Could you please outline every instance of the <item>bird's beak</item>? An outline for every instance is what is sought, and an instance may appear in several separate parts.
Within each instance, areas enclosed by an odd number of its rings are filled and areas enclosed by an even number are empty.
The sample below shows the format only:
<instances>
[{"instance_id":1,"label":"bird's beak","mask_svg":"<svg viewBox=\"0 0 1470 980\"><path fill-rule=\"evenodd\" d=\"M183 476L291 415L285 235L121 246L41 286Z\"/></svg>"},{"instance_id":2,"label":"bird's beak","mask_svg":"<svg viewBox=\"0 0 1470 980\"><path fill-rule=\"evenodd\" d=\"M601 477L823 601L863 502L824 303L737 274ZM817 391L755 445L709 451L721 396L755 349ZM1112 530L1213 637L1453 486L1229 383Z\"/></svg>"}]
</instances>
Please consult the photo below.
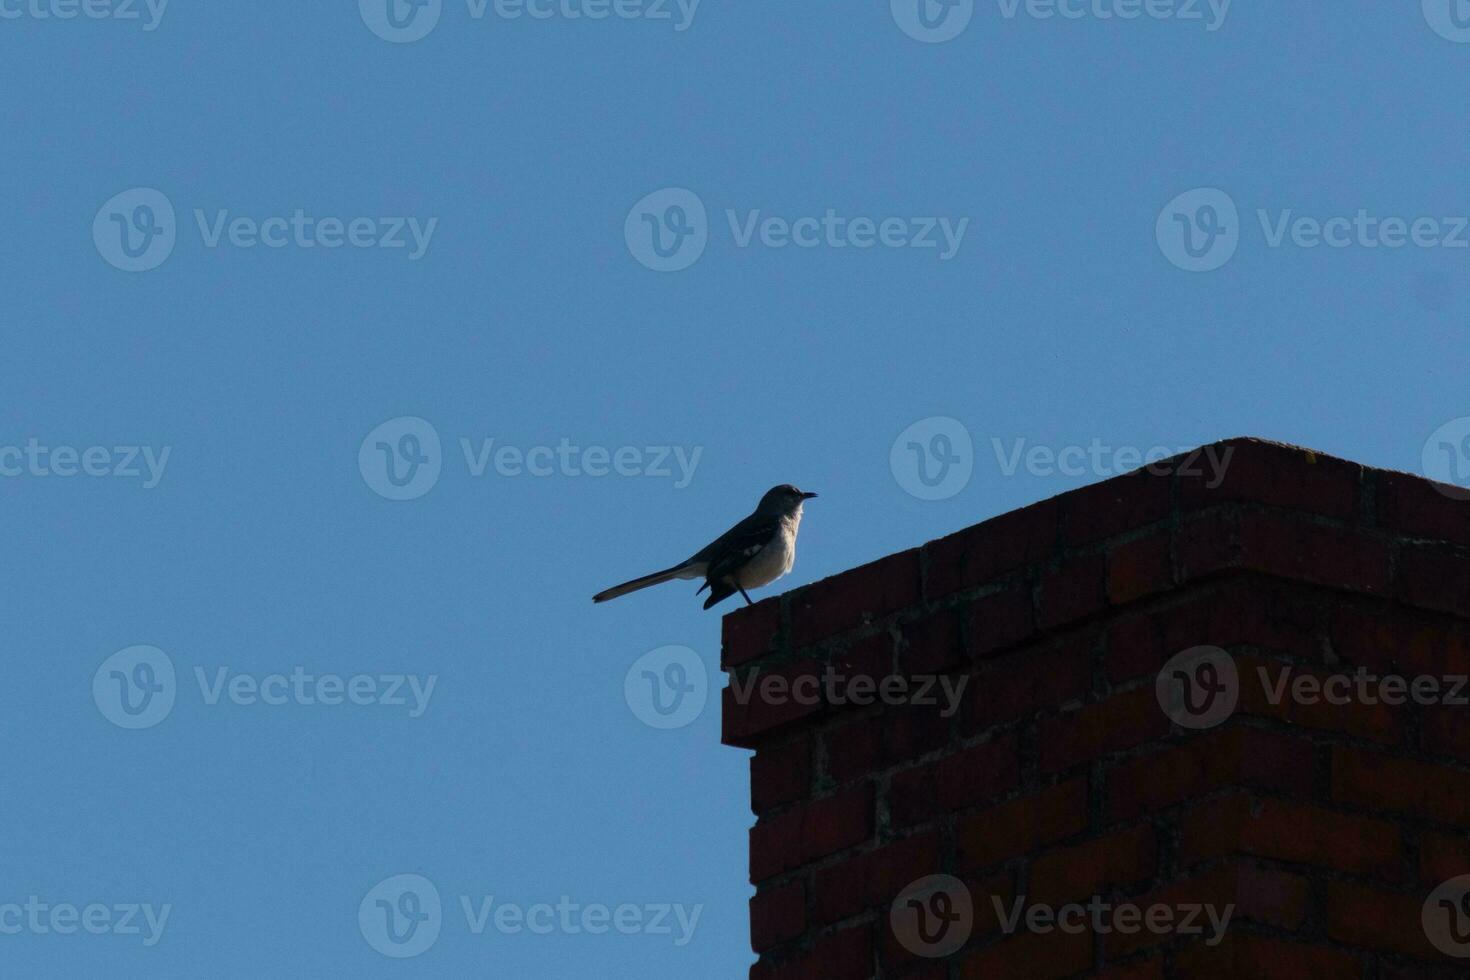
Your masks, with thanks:
<instances>
[{"instance_id":1,"label":"bird's beak","mask_svg":"<svg viewBox=\"0 0 1470 980\"><path fill-rule=\"evenodd\" d=\"M819 495L814 492L803 492L801 496L803 500L815 498Z\"/></svg>"}]
</instances>

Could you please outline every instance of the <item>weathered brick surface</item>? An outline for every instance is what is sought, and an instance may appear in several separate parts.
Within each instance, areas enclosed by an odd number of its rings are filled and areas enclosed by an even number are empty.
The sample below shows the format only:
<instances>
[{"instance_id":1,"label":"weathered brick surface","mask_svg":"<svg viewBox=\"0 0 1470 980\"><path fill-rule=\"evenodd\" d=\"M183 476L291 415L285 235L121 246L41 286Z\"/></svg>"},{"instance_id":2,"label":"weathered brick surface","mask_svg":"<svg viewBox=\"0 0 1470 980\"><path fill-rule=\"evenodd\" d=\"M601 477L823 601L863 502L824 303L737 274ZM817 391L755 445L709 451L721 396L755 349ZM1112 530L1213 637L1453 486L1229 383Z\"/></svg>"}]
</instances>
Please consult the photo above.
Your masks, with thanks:
<instances>
[{"instance_id":1,"label":"weathered brick surface","mask_svg":"<svg viewBox=\"0 0 1470 980\"><path fill-rule=\"evenodd\" d=\"M946 681L955 703L770 702L724 695L724 740L756 751L751 762L751 939L756 980L827 978L1103 977L1126 980L1240 977L1429 980L1465 975L1464 963L1433 947L1420 921L1427 895L1442 882L1470 871L1470 705L1362 700L1357 678L1437 678L1448 695L1456 676L1470 673L1470 503L1413 476L1380 471L1291 447L1242 438L1042 502L727 615L721 663L739 679L756 672L792 683L835 669L872 680ZM1164 930L1007 931L999 907L1105 900L1165 910L1203 903L1233 910L1222 940ZM1201 729L1167 716L1155 686L1165 662L1196 645L1224 650L1238 677L1234 712ZM914 882L940 873L960 882L973 903L973 929L944 959L927 958L889 926L896 899ZM1351 692L1342 702L1313 695Z\"/></svg>"}]
</instances>

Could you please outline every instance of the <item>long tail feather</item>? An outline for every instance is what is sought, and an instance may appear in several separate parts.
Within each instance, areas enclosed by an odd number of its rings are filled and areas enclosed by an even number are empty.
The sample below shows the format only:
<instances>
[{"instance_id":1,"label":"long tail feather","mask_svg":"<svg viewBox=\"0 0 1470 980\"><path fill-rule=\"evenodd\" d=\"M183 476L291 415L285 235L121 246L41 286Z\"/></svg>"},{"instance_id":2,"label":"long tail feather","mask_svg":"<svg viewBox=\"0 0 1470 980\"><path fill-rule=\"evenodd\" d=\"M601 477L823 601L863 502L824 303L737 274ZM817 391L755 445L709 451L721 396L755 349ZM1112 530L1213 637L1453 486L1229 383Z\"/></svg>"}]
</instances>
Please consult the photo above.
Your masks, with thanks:
<instances>
[{"instance_id":1,"label":"long tail feather","mask_svg":"<svg viewBox=\"0 0 1470 980\"><path fill-rule=\"evenodd\" d=\"M678 578L683 571L685 566L681 564L655 573L631 580L600 592L593 597L594 603L600 603L655 585Z\"/></svg>"}]
</instances>

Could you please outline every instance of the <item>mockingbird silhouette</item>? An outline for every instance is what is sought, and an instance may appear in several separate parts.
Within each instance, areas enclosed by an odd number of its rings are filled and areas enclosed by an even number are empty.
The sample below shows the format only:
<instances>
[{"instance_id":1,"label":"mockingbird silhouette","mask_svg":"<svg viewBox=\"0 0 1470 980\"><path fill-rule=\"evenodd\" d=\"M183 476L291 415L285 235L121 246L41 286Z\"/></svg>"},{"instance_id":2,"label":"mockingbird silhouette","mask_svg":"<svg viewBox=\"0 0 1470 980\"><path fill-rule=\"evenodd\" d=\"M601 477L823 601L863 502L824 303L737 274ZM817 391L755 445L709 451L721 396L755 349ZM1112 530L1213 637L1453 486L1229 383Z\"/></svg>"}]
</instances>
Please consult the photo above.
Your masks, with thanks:
<instances>
[{"instance_id":1,"label":"mockingbird silhouette","mask_svg":"<svg viewBox=\"0 0 1470 980\"><path fill-rule=\"evenodd\" d=\"M706 578L696 595L711 590L702 608L707 609L738 591L748 604L753 604L746 590L766 585L790 571L794 564L796 540L805 500L818 496L787 484L774 487L762 497L754 512L691 557L672 567L622 583L595 595L594 602L604 602L641 589L675 579Z\"/></svg>"}]
</instances>

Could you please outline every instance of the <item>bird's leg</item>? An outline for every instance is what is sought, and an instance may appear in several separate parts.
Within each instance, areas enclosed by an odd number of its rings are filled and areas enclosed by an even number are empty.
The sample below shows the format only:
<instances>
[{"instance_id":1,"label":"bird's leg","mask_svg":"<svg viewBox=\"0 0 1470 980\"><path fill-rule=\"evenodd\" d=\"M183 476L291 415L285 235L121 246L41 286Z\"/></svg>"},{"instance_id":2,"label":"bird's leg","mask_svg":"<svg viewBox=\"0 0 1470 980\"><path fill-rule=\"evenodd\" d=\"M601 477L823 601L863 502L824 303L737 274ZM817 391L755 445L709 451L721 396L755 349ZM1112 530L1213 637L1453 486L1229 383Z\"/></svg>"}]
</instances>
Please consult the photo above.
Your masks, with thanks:
<instances>
[{"instance_id":1,"label":"bird's leg","mask_svg":"<svg viewBox=\"0 0 1470 980\"><path fill-rule=\"evenodd\" d=\"M743 587L737 586L738 590L747 603L747 605L753 605L752 601L746 592Z\"/></svg>"}]
</instances>

